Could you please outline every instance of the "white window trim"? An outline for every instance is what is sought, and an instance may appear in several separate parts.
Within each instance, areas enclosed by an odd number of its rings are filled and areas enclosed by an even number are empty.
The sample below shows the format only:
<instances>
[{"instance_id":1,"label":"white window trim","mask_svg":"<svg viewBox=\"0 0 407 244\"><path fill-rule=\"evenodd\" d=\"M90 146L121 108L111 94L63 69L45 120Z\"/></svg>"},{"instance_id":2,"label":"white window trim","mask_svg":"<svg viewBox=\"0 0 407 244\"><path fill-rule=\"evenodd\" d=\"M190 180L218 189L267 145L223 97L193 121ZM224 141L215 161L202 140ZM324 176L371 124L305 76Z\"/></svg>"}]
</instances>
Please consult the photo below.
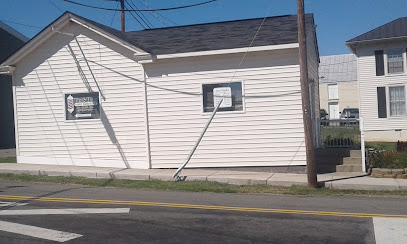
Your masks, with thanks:
<instances>
[{"instance_id":1,"label":"white window trim","mask_svg":"<svg viewBox=\"0 0 407 244\"><path fill-rule=\"evenodd\" d=\"M217 114L242 114L246 113L245 100L245 81L243 80L239 80L235 81L231 81L230 83L239 82L241 83L242 91L242 103L243 109L240 111L217 111ZM226 84L230 82L228 81L218 81L216 82L202 82L200 83L201 105L200 103L201 109L201 115L209 116L210 115L214 112L204 112L203 93L203 85L212 84Z\"/></svg>"},{"instance_id":2,"label":"white window trim","mask_svg":"<svg viewBox=\"0 0 407 244\"><path fill-rule=\"evenodd\" d=\"M395 118L406 117L407 115L407 102L406 85L404 84L394 84L392 85L386 86L386 104L387 114L387 118ZM404 87L405 99L405 109L406 113L403 115L391 115L390 107L391 109L390 102L390 88L395 87L399 87L402 86Z\"/></svg>"},{"instance_id":3,"label":"white window trim","mask_svg":"<svg viewBox=\"0 0 407 244\"><path fill-rule=\"evenodd\" d=\"M97 119L91 119L73 120L67 120L66 118L67 108L65 98L66 100L65 96L68 94L88 93L92 93L88 91L78 91L76 92L71 92L63 93L62 98L63 96L62 102L63 100L63 105L64 109L63 118L65 123L93 123L102 121L102 116L103 116L101 112L102 110L102 103L101 96L100 92L97 92L99 96L99 111L100 117Z\"/></svg>"},{"instance_id":4,"label":"white window trim","mask_svg":"<svg viewBox=\"0 0 407 244\"><path fill-rule=\"evenodd\" d=\"M328 97L328 101L338 101L339 99L339 85L337 84L329 84L327 85ZM336 86L337 90L337 98L330 98L329 95L329 87L332 86Z\"/></svg>"},{"instance_id":5,"label":"white window trim","mask_svg":"<svg viewBox=\"0 0 407 244\"><path fill-rule=\"evenodd\" d=\"M384 56L385 61L384 66L385 76L398 76L406 74L406 67L407 69L406 62L406 47L395 47L393 48L389 48L385 49L384 54L385 58ZM403 72L393 73L389 73L388 70L388 58L387 54L389 50L398 50L399 48L402 52L403 64Z\"/></svg>"}]
</instances>

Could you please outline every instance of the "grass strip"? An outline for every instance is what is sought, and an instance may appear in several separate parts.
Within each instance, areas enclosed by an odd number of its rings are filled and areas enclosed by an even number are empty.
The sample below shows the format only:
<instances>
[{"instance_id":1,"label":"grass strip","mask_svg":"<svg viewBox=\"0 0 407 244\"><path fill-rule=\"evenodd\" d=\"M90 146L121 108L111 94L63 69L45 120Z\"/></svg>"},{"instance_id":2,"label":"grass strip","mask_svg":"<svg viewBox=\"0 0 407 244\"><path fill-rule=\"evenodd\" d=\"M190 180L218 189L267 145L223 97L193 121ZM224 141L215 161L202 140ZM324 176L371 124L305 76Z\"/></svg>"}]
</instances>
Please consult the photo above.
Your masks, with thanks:
<instances>
[{"instance_id":1,"label":"grass strip","mask_svg":"<svg viewBox=\"0 0 407 244\"><path fill-rule=\"evenodd\" d=\"M16 163L16 157L0 157L0 163Z\"/></svg>"},{"instance_id":2,"label":"grass strip","mask_svg":"<svg viewBox=\"0 0 407 244\"><path fill-rule=\"evenodd\" d=\"M203 192L226 193L254 193L288 195L317 196L337 195L378 196L398 196L407 197L407 191L385 191L363 190L345 190L325 188L312 189L305 186L301 186L297 185L289 187L285 187L264 185L250 185L240 186L214 182L202 181L190 181L178 182L154 180L133 180L111 179L98 179L79 177L49 176L41 176L21 174L0 174L0 181L30 182L35 183L70 184L99 187L113 187L140 190L182 191L187 192Z\"/></svg>"}]
</instances>

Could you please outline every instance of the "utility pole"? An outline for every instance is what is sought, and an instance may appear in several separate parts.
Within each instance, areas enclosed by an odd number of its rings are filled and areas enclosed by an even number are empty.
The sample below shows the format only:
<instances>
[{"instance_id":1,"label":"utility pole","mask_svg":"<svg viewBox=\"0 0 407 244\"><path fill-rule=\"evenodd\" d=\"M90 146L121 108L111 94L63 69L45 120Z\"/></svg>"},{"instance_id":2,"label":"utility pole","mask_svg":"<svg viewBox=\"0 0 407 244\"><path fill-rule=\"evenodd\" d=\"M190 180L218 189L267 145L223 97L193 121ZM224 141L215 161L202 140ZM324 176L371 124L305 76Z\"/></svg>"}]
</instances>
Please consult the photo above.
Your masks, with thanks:
<instances>
[{"instance_id":1,"label":"utility pole","mask_svg":"<svg viewBox=\"0 0 407 244\"><path fill-rule=\"evenodd\" d=\"M306 153L308 186L312 188L317 188L317 179L313 138L312 128L311 111L309 94L308 77L307 53L306 46L305 20L304 5L304 0L297 0L297 12L298 32L299 50L300 72L301 93L302 99L303 118L305 137Z\"/></svg>"},{"instance_id":2,"label":"utility pole","mask_svg":"<svg viewBox=\"0 0 407 244\"><path fill-rule=\"evenodd\" d=\"M123 32L125 32L125 11L124 11L125 9L124 0L120 0L121 10L121 32L125 33Z\"/></svg>"}]
</instances>

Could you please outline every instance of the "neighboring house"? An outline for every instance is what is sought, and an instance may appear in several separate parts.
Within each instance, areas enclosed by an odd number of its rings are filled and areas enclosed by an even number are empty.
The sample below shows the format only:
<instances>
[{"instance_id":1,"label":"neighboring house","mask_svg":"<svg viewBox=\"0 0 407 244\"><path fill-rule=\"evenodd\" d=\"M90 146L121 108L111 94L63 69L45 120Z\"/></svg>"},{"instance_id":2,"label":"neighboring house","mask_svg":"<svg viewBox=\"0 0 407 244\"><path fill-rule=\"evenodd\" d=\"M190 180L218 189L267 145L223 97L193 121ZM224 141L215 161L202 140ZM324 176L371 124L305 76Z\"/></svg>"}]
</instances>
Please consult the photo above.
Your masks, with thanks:
<instances>
[{"instance_id":1,"label":"neighboring house","mask_svg":"<svg viewBox=\"0 0 407 244\"><path fill-rule=\"evenodd\" d=\"M134 168L177 168L183 163L202 131L220 97L225 97L218 112L193 157L187 167L268 167L305 170L306 156L300 86L299 49L297 34L297 17L293 15L266 18L250 50L248 47L264 19L253 19L136 31L124 33L71 13L67 12L42 31L1 65L13 78L16 96L17 146L17 162L22 163L71 165ZM313 14L306 14L309 74L314 132L319 114L318 79L318 63L319 59Z\"/></svg>"},{"instance_id":2,"label":"neighboring house","mask_svg":"<svg viewBox=\"0 0 407 244\"><path fill-rule=\"evenodd\" d=\"M15 148L14 120L13 103L12 82L11 77L4 75L0 75L0 102L1 106L0 127L0 149L9 148ZM21 47L29 39L24 36L4 23L0 21L0 63L6 58Z\"/></svg>"},{"instance_id":3,"label":"neighboring house","mask_svg":"<svg viewBox=\"0 0 407 244\"><path fill-rule=\"evenodd\" d=\"M357 57L360 101L360 109L361 115L364 119L365 139L368 141L388 141L407 140L406 88L407 80L406 58L407 38L407 17L397 19L352 39L345 43Z\"/></svg>"},{"instance_id":4,"label":"neighboring house","mask_svg":"<svg viewBox=\"0 0 407 244\"><path fill-rule=\"evenodd\" d=\"M340 113L345 108L359 108L359 99L358 92L357 73L356 56L353 54L345 54L341 55L324 56L320 57L319 73L320 79L319 87L320 101L320 108L326 110L330 119L340 119Z\"/></svg>"}]
</instances>

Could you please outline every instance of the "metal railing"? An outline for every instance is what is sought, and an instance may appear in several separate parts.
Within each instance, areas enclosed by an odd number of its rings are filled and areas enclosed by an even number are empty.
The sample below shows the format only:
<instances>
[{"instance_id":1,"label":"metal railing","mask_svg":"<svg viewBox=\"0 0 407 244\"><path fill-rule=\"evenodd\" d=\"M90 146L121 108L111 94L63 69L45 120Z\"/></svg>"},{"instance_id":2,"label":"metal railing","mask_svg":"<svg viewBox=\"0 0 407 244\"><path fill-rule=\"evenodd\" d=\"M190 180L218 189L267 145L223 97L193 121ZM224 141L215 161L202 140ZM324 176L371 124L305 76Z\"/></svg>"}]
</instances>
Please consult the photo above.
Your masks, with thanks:
<instances>
[{"instance_id":1,"label":"metal railing","mask_svg":"<svg viewBox=\"0 0 407 244\"><path fill-rule=\"evenodd\" d=\"M320 120L320 137L321 147L326 148L340 148L361 149L361 133L358 119L337 119L335 120Z\"/></svg>"}]
</instances>

